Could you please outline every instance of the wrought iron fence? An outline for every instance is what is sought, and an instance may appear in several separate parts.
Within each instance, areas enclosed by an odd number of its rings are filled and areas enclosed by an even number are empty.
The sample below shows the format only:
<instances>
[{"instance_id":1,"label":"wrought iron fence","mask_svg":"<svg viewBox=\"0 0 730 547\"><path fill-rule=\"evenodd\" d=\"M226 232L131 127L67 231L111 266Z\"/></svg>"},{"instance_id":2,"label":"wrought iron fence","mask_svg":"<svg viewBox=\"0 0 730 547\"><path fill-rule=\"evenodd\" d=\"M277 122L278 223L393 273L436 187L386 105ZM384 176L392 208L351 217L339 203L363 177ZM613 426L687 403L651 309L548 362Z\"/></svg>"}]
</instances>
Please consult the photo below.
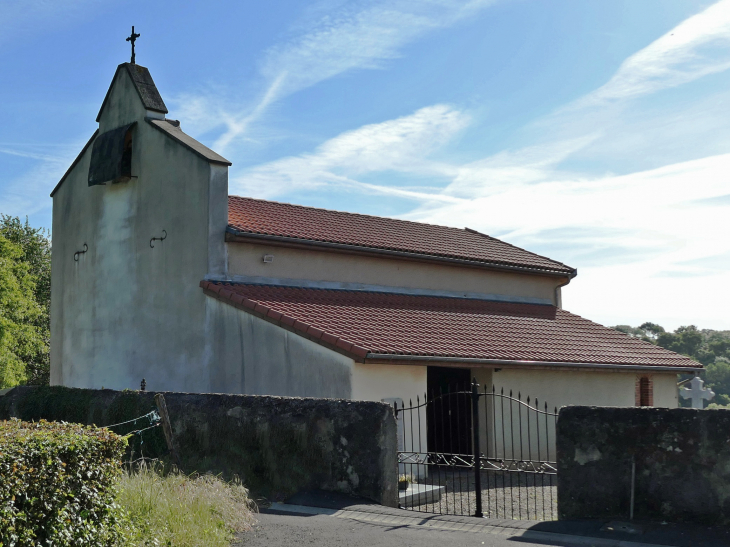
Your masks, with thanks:
<instances>
[{"instance_id":1,"label":"wrought iron fence","mask_svg":"<svg viewBox=\"0 0 730 547\"><path fill-rule=\"evenodd\" d=\"M472 385L457 386L447 391L442 390L408 403L394 404L399 430L399 446L398 459L401 484L411 483L400 495L402 506L415 511L446 514L484 516L494 518L553 520L557 518L555 435L557 408L550 411L546 402L541 406L537 399L522 400L522 395L482 388L474 381Z\"/></svg>"}]
</instances>

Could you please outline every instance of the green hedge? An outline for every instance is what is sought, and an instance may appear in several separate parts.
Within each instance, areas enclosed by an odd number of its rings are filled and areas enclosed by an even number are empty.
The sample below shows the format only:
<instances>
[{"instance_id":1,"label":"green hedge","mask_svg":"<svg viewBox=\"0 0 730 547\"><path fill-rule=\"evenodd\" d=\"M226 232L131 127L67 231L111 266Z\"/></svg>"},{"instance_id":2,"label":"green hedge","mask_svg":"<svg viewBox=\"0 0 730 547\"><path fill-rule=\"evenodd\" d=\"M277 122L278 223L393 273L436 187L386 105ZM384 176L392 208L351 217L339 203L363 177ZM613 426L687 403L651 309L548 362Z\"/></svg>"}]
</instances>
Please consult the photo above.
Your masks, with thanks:
<instances>
[{"instance_id":1,"label":"green hedge","mask_svg":"<svg viewBox=\"0 0 730 547\"><path fill-rule=\"evenodd\" d=\"M88 545L109 546L117 544L123 536L124 513L115 502L115 486L121 473L121 459L127 444L127 440L105 429L72 424L41 421L33 423L12 420L0 423L0 546L71 546Z\"/></svg>"}]
</instances>

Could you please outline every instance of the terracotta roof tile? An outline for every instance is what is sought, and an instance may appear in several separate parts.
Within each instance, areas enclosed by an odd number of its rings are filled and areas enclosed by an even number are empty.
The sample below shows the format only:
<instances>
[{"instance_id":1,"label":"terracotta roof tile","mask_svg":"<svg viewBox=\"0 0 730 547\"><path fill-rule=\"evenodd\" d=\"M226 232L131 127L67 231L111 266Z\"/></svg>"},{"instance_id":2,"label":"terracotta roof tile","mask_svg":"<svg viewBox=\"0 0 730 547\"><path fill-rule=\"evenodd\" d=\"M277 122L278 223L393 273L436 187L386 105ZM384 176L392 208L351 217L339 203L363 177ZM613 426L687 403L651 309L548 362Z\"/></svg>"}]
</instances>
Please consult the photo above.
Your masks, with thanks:
<instances>
[{"instance_id":1,"label":"terracotta roof tile","mask_svg":"<svg viewBox=\"0 0 730 547\"><path fill-rule=\"evenodd\" d=\"M497 266L517 267L555 274L574 275L575 270L561 263L514 246L492 237L469 230L387 218L321 209L234 196L229 196L229 230L239 235L254 234L286 238L324 244L337 244L382 251L394 251L443 258L462 260Z\"/></svg>"},{"instance_id":2,"label":"terracotta roof tile","mask_svg":"<svg viewBox=\"0 0 730 547\"><path fill-rule=\"evenodd\" d=\"M282 314L278 323L297 327L331 346L336 346L361 358L368 354L410 355L473 359L496 359L514 361L533 361L700 368L700 364L688 358L595 323L554 306L384 293L238 284L225 284L225 291L221 291L222 284L204 281L201 286L219 297L230 292L255 302L258 307Z\"/></svg>"}]
</instances>

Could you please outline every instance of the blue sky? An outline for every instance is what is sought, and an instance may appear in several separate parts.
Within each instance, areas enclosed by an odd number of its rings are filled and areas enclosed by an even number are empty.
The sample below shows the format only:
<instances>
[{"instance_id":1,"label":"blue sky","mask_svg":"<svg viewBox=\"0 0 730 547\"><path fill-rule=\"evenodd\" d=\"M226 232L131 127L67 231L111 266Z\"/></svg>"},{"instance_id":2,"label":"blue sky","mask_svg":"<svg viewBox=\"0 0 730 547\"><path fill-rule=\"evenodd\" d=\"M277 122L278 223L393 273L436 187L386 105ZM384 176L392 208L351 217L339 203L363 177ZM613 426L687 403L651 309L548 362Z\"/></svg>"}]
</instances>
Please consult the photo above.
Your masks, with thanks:
<instances>
[{"instance_id":1,"label":"blue sky","mask_svg":"<svg viewBox=\"0 0 730 547\"><path fill-rule=\"evenodd\" d=\"M483 0L294 1L181 3L168 1L2 0L0 46L0 212L29 217L33 225L51 227L50 191L96 127L94 120L117 64L129 60L128 34L133 23L139 33L136 62L149 68L173 118L181 120L183 129L231 160L230 193L476 229L579 268L579 275L563 291L565 308L603 324L656 322L670 328L692 323L704 328L730 328L730 1Z\"/></svg>"}]
</instances>

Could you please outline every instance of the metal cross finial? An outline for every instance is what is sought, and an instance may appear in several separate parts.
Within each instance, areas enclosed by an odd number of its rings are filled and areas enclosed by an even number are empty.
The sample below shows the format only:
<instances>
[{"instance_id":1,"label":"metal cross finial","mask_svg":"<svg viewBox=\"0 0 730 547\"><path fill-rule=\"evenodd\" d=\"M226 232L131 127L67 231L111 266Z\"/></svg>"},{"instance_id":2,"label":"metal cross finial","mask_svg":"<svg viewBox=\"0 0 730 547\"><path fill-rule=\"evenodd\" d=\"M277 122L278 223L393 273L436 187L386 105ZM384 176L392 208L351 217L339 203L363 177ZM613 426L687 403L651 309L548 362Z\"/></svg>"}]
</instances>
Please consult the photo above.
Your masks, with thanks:
<instances>
[{"instance_id":1,"label":"metal cross finial","mask_svg":"<svg viewBox=\"0 0 730 547\"><path fill-rule=\"evenodd\" d=\"M126 41L131 42L132 49L131 60L131 64L135 64L135 42L137 38L141 36L138 32L135 34L134 30L134 26L132 26L132 32L130 36L126 38Z\"/></svg>"}]
</instances>

